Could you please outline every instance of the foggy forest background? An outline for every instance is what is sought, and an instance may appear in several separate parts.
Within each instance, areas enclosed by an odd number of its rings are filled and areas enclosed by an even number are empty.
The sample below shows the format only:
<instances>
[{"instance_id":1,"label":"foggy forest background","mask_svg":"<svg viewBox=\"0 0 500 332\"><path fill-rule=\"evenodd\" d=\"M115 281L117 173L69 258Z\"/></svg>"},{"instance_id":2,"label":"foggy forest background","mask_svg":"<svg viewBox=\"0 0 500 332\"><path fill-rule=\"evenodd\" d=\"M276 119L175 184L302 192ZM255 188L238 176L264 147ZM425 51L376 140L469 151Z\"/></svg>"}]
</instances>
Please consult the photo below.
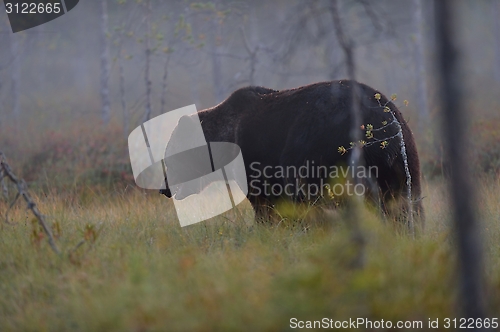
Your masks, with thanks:
<instances>
[{"instance_id":1,"label":"foggy forest background","mask_svg":"<svg viewBox=\"0 0 500 332\"><path fill-rule=\"evenodd\" d=\"M50 23L16 34L10 34L6 15L1 15L0 52L0 123L4 150L11 159L22 165L29 180L40 179L30 164L35 162L49 174L57 158L49 156L55 149L66 149L64 142L78 143L84 139L75 134L86 127L94 131L104 130L108 136L84 144L93 144L107 150L104 177L129 172L125 147L127 134L146 119L194 103L198 110L213 106L228 97L232 91L247 85L259 85L279 90L322 81L347 78L344 55L336 37L332 18L325 1L225 1L205 2L177 1L108 1L104 8L101 1L81 1L75 10ZM442 145L436 134L438 120L434 39L431 1L342 1L339 9L346 34L353 41L357 79L389 95L398 94L398 104L415 134L422 157L424 176L443 175ZM456 33L460 46L466 107L474 134L474 162L480 171L497 172L500 165L500 147L495 143L500 137L497 93L500 89L500 6L498 1L457 1L455 8L459 23ZM84 167L67 169L65 173L89 173L95 162ZM121 148L114 151L108 139ZM409 105L405 108L402 100L409 100ZM53 176L60 178L62 173L58 171Z\"/></svg>"}]
</instances>

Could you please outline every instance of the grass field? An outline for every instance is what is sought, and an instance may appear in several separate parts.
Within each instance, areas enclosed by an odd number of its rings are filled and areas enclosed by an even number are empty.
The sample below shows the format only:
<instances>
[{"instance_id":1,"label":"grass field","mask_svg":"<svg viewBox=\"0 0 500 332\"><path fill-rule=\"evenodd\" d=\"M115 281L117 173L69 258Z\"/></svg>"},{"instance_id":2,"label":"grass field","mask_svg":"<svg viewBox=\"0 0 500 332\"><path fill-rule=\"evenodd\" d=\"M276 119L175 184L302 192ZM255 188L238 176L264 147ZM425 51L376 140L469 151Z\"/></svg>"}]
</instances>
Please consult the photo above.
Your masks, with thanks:
<instances>
[{"instance_id":1,"label":"grass field","mask_svg":"<svg viewBox=\"0 0 500 332\"><path fill-rule=\"evenodd\" d=\"M94 121L60 120L59 130L52 130L50 124L41 127L34 118L25 120L25 131L7 127L0 130L0 145L15 173L27 180L32 195L53 230L62 255L58 257L50 248L44 234L23 202L18 201L9 213L9 224L2 221L15 193L11 186L9 200L0 199L0 331L273 331L290 329L290 318L304 321L328 318L338 321L361 318L372 320L422 322L424 329L430 319L440 318L440 331L444 326L444 318L460 317L455 249L445 179L446 168L431 152L432 143L419 145L426 178L424 185L424 204L427 218L425 232L415 240L403 232L400 225L385 223L368 211L363 212L360 224L366 243L363 251L364 265L355 269L352 264L357 248L352 242L348 216L309 218L300 222L286 219L277 224L255 224L250 204L246 201L239 206L244 221L232 212L185 228L179 226L172 202L156 192L138 190L133 184L124 137L119 124L113 123L105 130ZM491 318L500 316L500 180L493 171L498 163L498 137L500 121L488 121L487 134L483 125L475 126L476 162L482 176L476 180L485 258L485 293Z\"/></svg>"},{"instance_id":2,"label":"grass field","mask_svg":"<svg viewBox=\"0 0 500 332\"><path fill-rule=\"evenodd\" d=\"M260 225L253 222L253 213L248 201L239 206L245 221L230 213L183 229L178 224L173 206L165 197L152 192L147 194L137 189L101 190L91 186L77 192L56 190L34 194L40 210L47 215L64 255L59 257L51 251L41 230L25 207L18 203L8 217L15 225L1 224L0 259L0 331L165 331L286 330L290 328L290 319L317 320L327 317L336 320L364 318L374 321L422 321L425 327L429 319L458 317L456 261L444 183L437 181L425 185L426 233L414 240L365 211L361 226L366 240L364 266L356 269L351 266L354 249L346 222L339 219L308 224L307 230L300 224L285 219L278 225ZM500 313L500 217L499 179L481 181L480 204L486 261L486 280L489 312L494 317ZM8 202L1 202L0 210L5 212ZM80 240L86 240L84 244L75 249Z\"/></svg>"}]
</instances>

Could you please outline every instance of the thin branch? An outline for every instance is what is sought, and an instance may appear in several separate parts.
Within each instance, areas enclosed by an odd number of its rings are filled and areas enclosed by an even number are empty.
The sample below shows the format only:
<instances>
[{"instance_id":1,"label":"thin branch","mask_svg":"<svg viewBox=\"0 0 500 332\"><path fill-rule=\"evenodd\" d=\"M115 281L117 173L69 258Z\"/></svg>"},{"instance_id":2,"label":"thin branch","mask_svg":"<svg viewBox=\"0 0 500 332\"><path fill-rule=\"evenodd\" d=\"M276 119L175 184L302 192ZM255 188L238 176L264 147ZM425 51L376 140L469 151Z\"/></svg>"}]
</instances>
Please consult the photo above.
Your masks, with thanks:
<instances>
[{"instance_id":1,"label":"thin branch","mask_svg":"<svg viewBox=\"0 0 500 332\"><path fill-rule=\"evenodd\" d=\"M84 244L87 242L84 238L83 240L82 240L75 245L76 246L72 248L72 249L68 251L68 256L70 256L78 249Z\"/></svg>"}]
</instances>

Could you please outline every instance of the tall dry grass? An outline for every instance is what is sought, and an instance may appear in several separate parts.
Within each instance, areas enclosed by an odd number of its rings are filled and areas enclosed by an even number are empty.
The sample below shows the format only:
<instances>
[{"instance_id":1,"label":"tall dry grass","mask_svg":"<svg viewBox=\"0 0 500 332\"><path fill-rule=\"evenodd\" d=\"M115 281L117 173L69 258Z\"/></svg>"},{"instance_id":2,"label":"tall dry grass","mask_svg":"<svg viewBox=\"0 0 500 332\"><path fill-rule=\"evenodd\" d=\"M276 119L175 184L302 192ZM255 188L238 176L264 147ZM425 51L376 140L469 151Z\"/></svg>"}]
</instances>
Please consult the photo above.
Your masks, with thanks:
<instances>
[{"instance_id":1,"label":"tall dry grass","mask_svg":"<svg viewBox=\"0 0 500 332\"><path fill-rule=\"evenodd\" d=\"M164 197L154 192L144 192L134 187L123 133L116 118L106 129L85 114L75 120L73 115L59 110L60 116L56 127L52 118L44 120L41 115L22 119L23 127L1 125L0 150L5 152L15 172L27 179L37 203L52 227L58 244L65 254L59 258L51 251L42 232L30 213L19 201L9 213L9 225L0 221L0 331L48 330L53 331L160 331L287 330L292 316L302 321L327 317L338 320L361 317L377 320L422 320L458 316L454 239L445 181L442 176L446 171L439 158L439 140L432 141L420 151L429 181L424 181L424 203L427 219L425 232L414 241L396 225L384 222L366 210L360 223L366 239L364 268L354 270L350 264L356 248L350 242L349 228L342 214L299 221L288 218L270 225L256 224L248 201L240 205L244 221L230 213L205 222L183 228L178 225L173 205ZM486 127L480 124L474 127L477 158L470 160L488 174L478 177L478 201L482 222L488 304L491 318L500 313L500 182L497 163L498 136L500 122L491 120ZM4 218L10 201L0 200L0 216Z\"/></svg>"},{"instance_id":2,"label":"tall dry grass","mask_svg":"<svg viewBox=\"0 0 500 332\"><path fill-rule=\"evenodd\" d=\"M35 330L114 331L132 330L137 331L288 330L290 317L309 320L326 318L341 319L363 317L376 320L426 320L457 316L457 277L455 271L455 255L444 181L425 184L426 231L415 241L366 211L361 223L367 242L365 249L365 267L353 270L350 263L354 248L349 241L349 229L341 219L332 224L325 220L321 223L311 223L308 228L294 227L291 221L275 225L254 224L250 205L246 202L240 205L245 221L230 213L183 229L178 225L173 206L164 196L130 188L113 191L88 188L77 191L35 195L39 207L48 217L64 256L58 257L51 251L29 212L20 205L13 208L8 217L14 225L1 224L0 259L0 330L5 331ZM480 200L487 267L486 281L490 315L498 314L500 308L499 209L499 179L481 182ZM1 202L0 211L5 211L7 203ZM86 240L83 245L74 249L80 240Z\"/></svg>"}]
</instances>

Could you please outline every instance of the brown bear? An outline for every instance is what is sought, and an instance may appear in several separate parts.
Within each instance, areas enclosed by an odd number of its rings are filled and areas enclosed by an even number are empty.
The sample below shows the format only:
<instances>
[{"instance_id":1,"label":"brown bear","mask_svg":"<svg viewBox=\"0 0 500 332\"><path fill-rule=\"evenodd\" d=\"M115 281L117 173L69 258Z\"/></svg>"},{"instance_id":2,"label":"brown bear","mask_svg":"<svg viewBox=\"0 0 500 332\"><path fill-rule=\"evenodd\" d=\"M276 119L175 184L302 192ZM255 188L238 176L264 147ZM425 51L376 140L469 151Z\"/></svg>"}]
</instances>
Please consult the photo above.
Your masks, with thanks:
<instances>
[{"instance_id":1,"label":"brown bear","mask_svg":"<svg viewBox=\"0 0 500 332\"><path fill-rule=\"evenodd\" d=\"M378 91L364 84L348 80L340 80L313 84L293 89L279 91L261 87L246 87L233 92L227 99L216 106L197 112L207 142L234 142L241 148L248 184L248 198L258 215L284 198L299 202L315 202L320 197L334 199L353 194L364 194L377 199L383 211L388 214L388 203L402 201L407 202L408 184L411 184L411 203L415 214L423 219L419 157L413 135L402 115L394 103ZM359 129L363 138L360 142L351 142L350 134L351 124L352 89L354 84L358 85L362 124ZM362 146L362 162L355 170L351 163L350 157L355 146ZM167 189L160 191L168 197L172 196L167 184ZM349 182L358 177L357 182L351 182L351 193L347 193Z\"/></svg>"}]
</instances>

